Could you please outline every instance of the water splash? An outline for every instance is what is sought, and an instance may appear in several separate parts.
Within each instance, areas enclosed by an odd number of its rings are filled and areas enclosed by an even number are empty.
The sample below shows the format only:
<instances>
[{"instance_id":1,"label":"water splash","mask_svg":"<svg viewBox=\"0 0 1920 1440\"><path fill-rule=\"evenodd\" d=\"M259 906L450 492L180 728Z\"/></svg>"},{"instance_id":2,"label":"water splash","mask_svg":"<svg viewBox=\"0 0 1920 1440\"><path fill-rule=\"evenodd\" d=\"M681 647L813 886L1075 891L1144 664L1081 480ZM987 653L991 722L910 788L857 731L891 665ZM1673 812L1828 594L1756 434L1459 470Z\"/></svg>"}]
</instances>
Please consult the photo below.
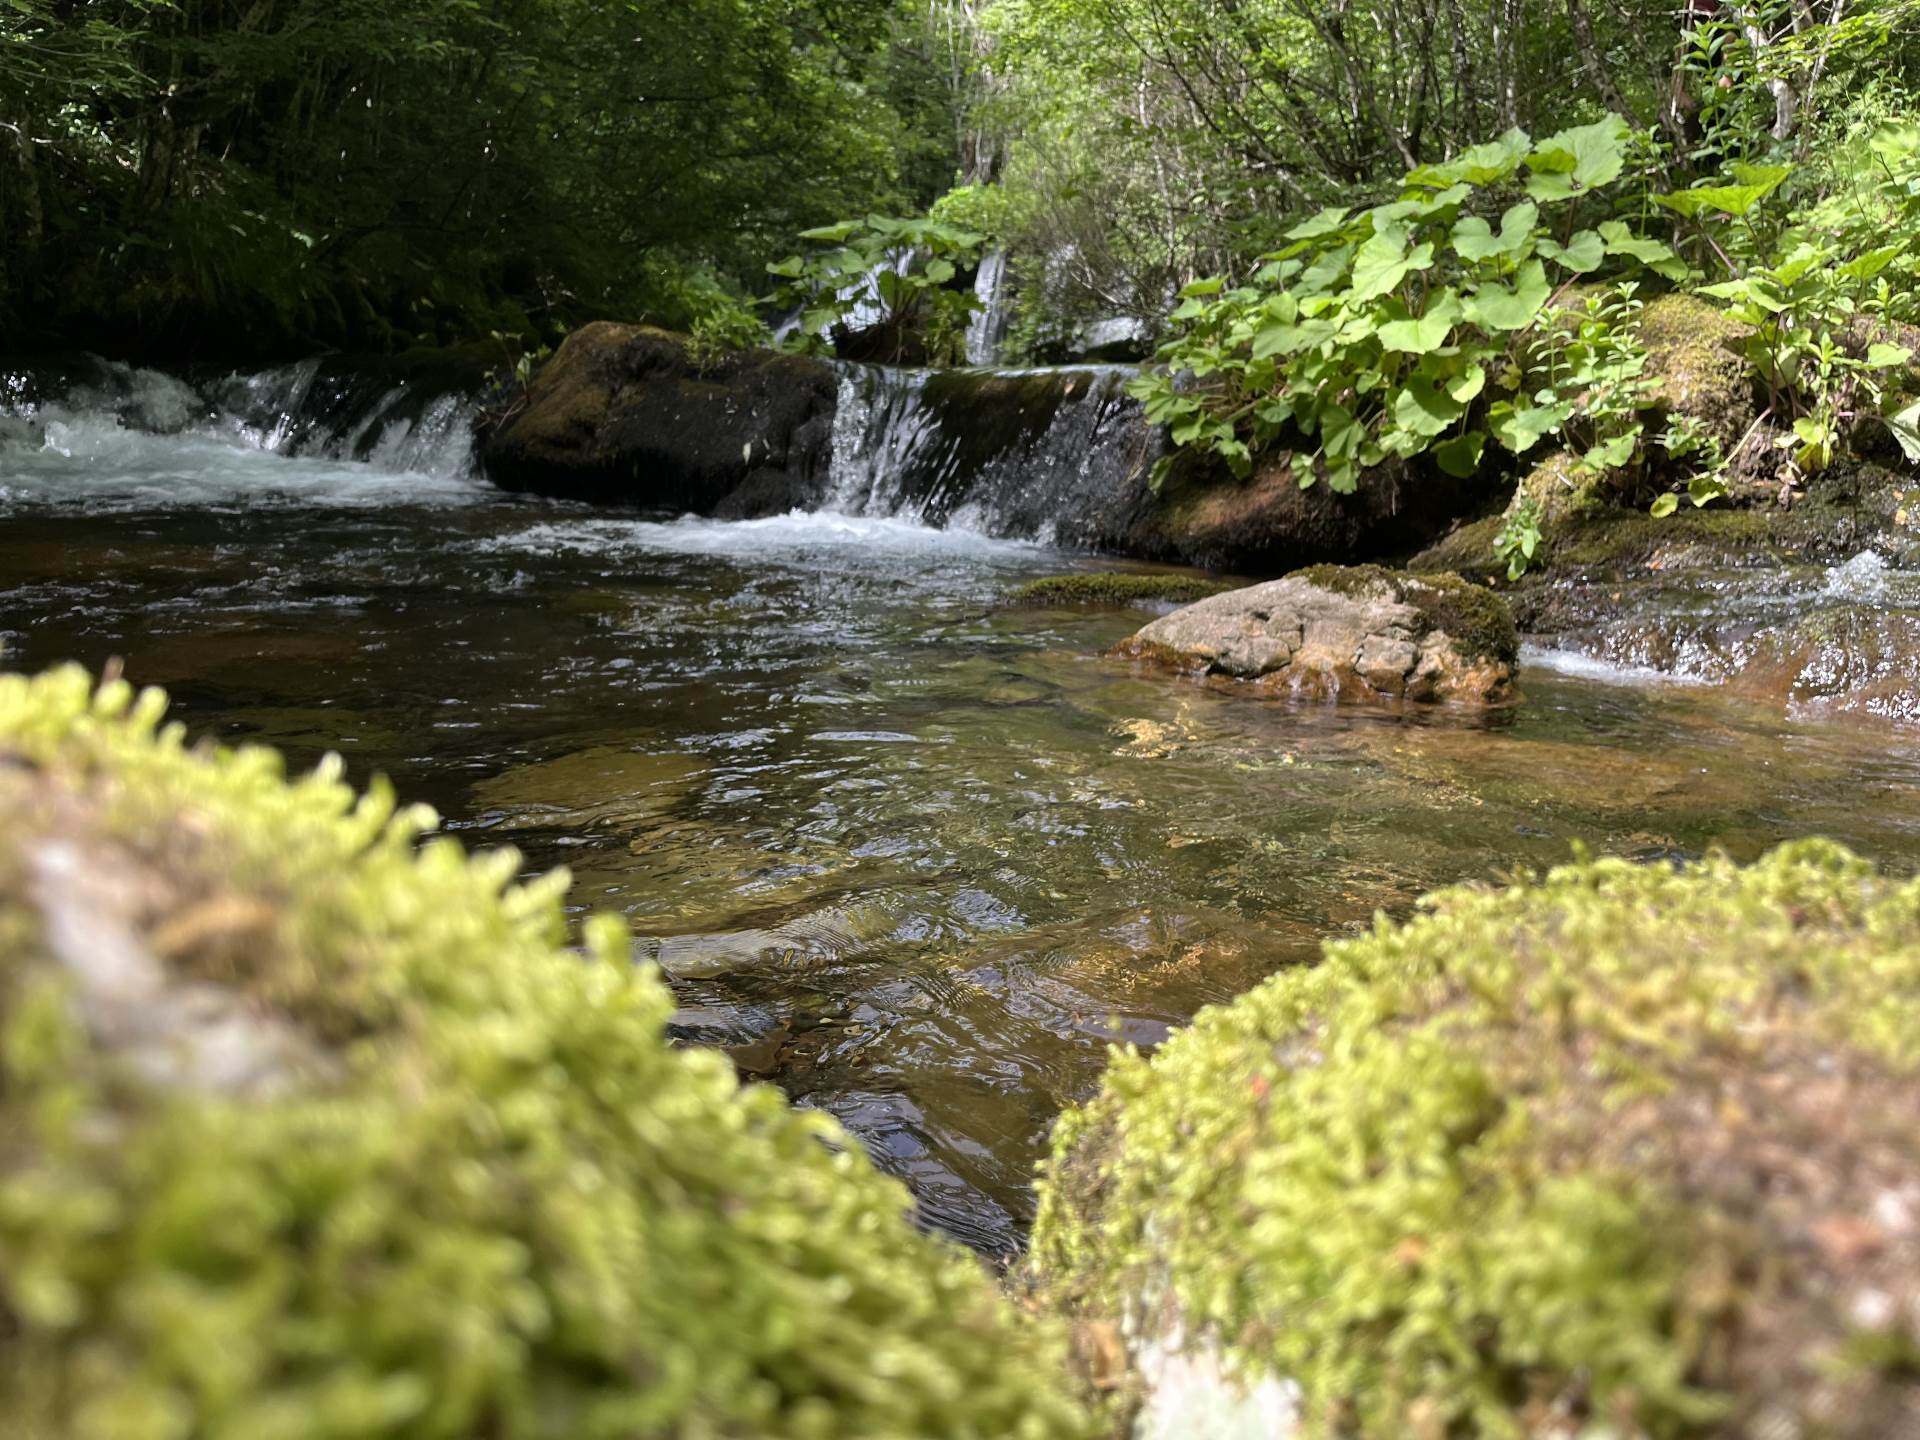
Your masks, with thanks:
<instances>
[{"instance_id":1,"label":"water splash","mask_svg":"<svg viewBox=\"0 0 1920 1440\"><path fill-rule=\"evenodd\" d=\"M176 505L267 504L350 505L463 502L486 493L475 477L472 401L460 393L423 393L406 386L370 388L348 376L329 385L321 361L311 361L198 386L159 371L95 359L88 374L43 383L18 375L0 389L0 498L15 503L71 503L95 509L137 509Z\"/></svg>"},{"instance_id":2,"label":"water splash","mask_svg":"<svg viewBox=\"0 0 1920 1440\"><path fill-rule=\"evenodd\" d=\"M1869 602L1883 598L1887 590L1888 563L1874 551L1866 550L1856 555L1843 564L1830 568L1826 575L1825 596L1855 602Z\"/></svg>"},{"instance_id":3,"label":"water splash","mask_svg":"<svg viewBox=\"0 0 1920 1440\"><path fill-rule=\"evenodd\" d=\"M930 372L850 365L843 370L832 435L831 487L827 507L850 514L906 518L937 527L976 529L986 534L1080 547L1111 542L1148 501L1145 478L1163 443L1125 387L1135 372L1128 367L1106 366Z\"/></svg>"}]
</instances>

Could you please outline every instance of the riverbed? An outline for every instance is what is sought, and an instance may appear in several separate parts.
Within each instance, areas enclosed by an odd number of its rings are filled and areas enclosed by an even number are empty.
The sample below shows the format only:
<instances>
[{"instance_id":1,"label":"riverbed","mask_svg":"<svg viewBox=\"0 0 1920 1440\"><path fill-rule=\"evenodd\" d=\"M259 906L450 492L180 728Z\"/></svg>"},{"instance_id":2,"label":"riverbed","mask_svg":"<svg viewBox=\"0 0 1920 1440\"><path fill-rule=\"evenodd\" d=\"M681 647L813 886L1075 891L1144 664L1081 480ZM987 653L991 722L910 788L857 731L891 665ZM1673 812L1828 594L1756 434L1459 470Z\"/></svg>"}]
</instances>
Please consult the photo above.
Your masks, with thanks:
<instances>
[{"instance_id":1,"label":"riverbed","mask_svg":"<svg viewBox=\"0 0 1920 1440\"><path fill-rule=\"evenodd\" d=\"M154 434L107 410L43 409L0 441L0 640L9 669L76 661L164 687L194 734L276 745L297 770L336 750L359 782L383 773L473 847L514 845L531 873L568 865L577 909L618 911L674 986L683 1040L728 1047L743 1073L839 1117L911 1186L925 1221L994 1256L1017 1250L1031 1214L1029 1180L1054 1114L1093 1087L1111 1041L1153 1045L1205 1004L1226 999L1445 884L1493 880L1567 859L1574 848L1677 863L1718 845L1745 859L1799 834L1830 834L1903 874L1920 868L1920 746L1910 731L1782 710L1629 664L1533 653L1516 704L1490 715L1407 714L1250 699L1103 658L1149 611L1024 607L1011 597L1021 581L1113 563L900 514L799 514L742 522L630 516L498 495L472 476L460 424L425 418L365 460L285 454L270 424L182 405Z\"/></svg>"}]
</instances>

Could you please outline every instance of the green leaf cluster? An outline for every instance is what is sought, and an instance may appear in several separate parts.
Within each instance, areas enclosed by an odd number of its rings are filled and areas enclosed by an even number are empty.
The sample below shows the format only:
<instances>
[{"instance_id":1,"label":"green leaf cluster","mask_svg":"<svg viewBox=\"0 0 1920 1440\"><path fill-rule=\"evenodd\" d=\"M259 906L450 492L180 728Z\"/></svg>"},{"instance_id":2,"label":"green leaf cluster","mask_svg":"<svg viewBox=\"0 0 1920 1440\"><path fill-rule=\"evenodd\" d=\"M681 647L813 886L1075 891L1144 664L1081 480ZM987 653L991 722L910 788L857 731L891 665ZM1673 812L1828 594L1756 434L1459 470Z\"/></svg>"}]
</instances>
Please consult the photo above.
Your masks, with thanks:
<instances>
[{"instance_id":1,"label":"green leaf cluster","mask_svg":"<svg viewBox=\"0 0 1920 1440\"><path fill-rule=\"evenodd\" d=\"M869 328L893 337L893 360L903 359L916 339L935 363L956 363L963 359L966 326L981 304L973 289L955 284L962 272L978 267L987 237L932 216L900 218L873 215L805 231L798 237L813 247L767 266L768 273L782 281L766 302L778 309L799 312L799 322L788 347L806 353L828 353L836 331L843 333L853 319L864 318Z\"/></svg>"},{"instance_id":2,"label":"green leaf cluster","mask_svg":"<svg viewBox=\"0 0 1920 1440\"><path fill-rule=\"evenodd\" d=\"M1692 223L1699 238L1731 275L1696 290L1750 329L1741 352L1769 399L1767 415L1782 432L1776 442L1797 474L1811 475L1831 467L1854 421L1871 417L1884 420L1904 449L1912 449L1901 412L1881 413L1891 379L1914 359L1911 347L1897 341L1898 327L1920 321L1920 129L1886 127L1869 141L1876 160L1869 183L1841 192L1789 224L1764 224L1762 209L1792 174L1791 167L1733 164L1725 181L1654 198Z\"/></svg>"},{"instance_id":3,"label":"green leaf cluster","mask_svg":"<svg viewBox=\"0 0 1920 1440\"><path fill-rule=\"evenodd\" d=\"M1448 474L1475 472L1490 440L1521 454L1583 412L1594 378L1574 362L1547 393L1526 390L1526 347L1549 318L1556 288L1603 270L1685 275L1685 267L1670 248L1613 217L1581 225L1581 203L1618 179L1627 161L1627 126L1613 116L1533 142L1517 129L1440 165L1421 165L1408 174L1397 199L1356 212L1332 207L1295 226L1244 286L1213 279L1188 286L1171 318L1182 330L1134 387L1151 420L1168 425L1175 444L1214 453L1243 474L1259 453L1291 457L1303 488L1322 478L1337 492L1353 492L1364 472L1388 460L1429 454Z\"/></svg>"}]
</instances>

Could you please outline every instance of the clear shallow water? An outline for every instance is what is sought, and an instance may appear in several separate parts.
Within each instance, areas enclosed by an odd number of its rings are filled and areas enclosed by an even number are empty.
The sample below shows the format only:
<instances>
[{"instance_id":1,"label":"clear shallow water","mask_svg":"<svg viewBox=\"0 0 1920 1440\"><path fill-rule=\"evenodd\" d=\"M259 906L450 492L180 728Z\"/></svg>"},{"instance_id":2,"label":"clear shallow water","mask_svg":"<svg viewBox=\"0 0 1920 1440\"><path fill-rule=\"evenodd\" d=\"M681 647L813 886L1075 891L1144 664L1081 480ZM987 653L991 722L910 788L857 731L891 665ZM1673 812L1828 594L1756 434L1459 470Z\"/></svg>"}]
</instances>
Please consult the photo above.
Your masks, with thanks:
<instances>
[{"instance_id":1,"label":"clear shallow water","mask_svg":"<svg viewBox=\"0 0 1920 1440\"><path fill-rule=\"evenodd\" d=\"M1920 859L1920 747L1905 733L1735 700L1715 685L1653 685L1614 667L1537 657L1520 703L1489 722L1291 706L1135 672L1100 656L1144 619L1142 612L1019 609L1006 602L1019 580L1097 563L1031 546L878 518L813 514L742 523L637 520L498 497L455 474L403 474L327 459L287 460L211 420L170 438L130 433L99 419L88 447L0 443L0 635L10 667L122 658L135 681L164 684L195 731L278 744L298 766L337 748L360 779L383 771L474 845L519 845L531 870L572 866L577 906L619 909L673 979L686 1039L729 1046L741 1068L841 1117L914 1187L927 1219L991 1253L1016 1248L1031 1208L1026 1183L1057 1108L1094 1086L1110 1039L1154 1043L1205 1003L1225 999L1439 885L1559 862L1574 842L1656 860L1723 845L1744 858L1800 833L1832 833L1904 873Z\"/></svg>"}]
</instances>

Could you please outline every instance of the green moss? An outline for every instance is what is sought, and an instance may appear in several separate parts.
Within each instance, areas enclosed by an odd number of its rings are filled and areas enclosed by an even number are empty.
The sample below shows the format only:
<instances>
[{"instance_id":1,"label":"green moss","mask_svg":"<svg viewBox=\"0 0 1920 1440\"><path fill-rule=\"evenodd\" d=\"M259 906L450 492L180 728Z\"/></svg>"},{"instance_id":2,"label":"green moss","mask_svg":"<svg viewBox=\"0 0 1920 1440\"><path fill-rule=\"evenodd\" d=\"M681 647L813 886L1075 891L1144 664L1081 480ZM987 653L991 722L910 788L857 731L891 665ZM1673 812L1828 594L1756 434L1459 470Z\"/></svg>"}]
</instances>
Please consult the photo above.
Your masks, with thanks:
<instances>
[{"instance_id":1,"label":"green moss","mask_svg":"<svg viewBox=\"0 0 1920 1440\"><path fill-rule=\"evenodd\" d=\"M1206 1012L1151 1059L1119 1052L1098 1098L1061 1120L1042 1182L1033 1266L1050 1295L1085 1321L1217 1335L1242 1364L1301 1383L1313 1436L1513 1436L1587 1431L1666 1437L1782 1433L1868 1438L1896 1430L1916 1317L1884 1302L1920 1282L1911 1220L1887 1199L1920 1185L1920 1145L1908 1122L1920 1088L1920 883L1893 884L1835 845L1806 841L1743 870L1720 858L1687 869L1580 863L1508 889L1461 888L1427 900L1421 918L1328 946L1322 966L1284 974L1232 1005Z\"/></svg>"},{"instance_id":2,"label":"green moss","mask_svg":"<svg viewBox=\"0 0 1920 1440\"><path fill-rule=\"evenodd\" d=\"M469 860L452 841L417 842L432 814L396 808L384 788L358 798L329 769L289 784L271 751L185 747L178 728L157 729L163 701L68 670L0 680L0 1070L0 1413L20 1440L612 1437L1066 1436L1083 1433L1077 1413L1057 1395L1052 1341L1013 1314L972 1259L911 1229L906 1196L830 1120L793 1111L774 1090L739 1086L724 1056L665 1043L671 998L651 968L632 965L624 926L603 916L569 950L560 875L520 886L511 851Z\"/></svg>"},{"instance_id":3,"label":"green moss","mask_svg":"<svg viewBox=\"0 0 1920 1440\"><path fill-rule=\"evenodd\" d=\"M1123 606L1148 601L1165 601L1186 604L1237 588L1234 583L1195 575L1100 572L1048 577L1020 584L1010 593L1013 603L1036 606L1073 604Z\"/></svg>"},{"instance_id":4,"label":"green moss","mask_svg":"<svg viewBox=\"0 0 1920 1440\"><path fill-rule=\"evenodd\" d=\"M1640 313L1639 331L1649 353L1647 373L1659 385L1653 397L1658 408L1694 419L1730 452L1755 420L1754 381L1746 361L1734 349L1751 332L1713 305L1692 296L1675 293L1651 299Z\"/></svg>"},{"instance_id":5,"label":"green moss","mask_svg":"<svg viewBox=\"0 0 1920 1440\"><path fill-rule=\"evenodd\" d=\"M1517 627L1505 600L1482 586L1453 573L1397 571L1374 565L1349 566L1319 565L1295 573L1319 588L1346 595L1389 589L1399 601L1417 606L1432 628L1444 631L1466 659L1491 659L1510 665L1517 661L1519 646Z\"/></svg>"}]
</instances>

